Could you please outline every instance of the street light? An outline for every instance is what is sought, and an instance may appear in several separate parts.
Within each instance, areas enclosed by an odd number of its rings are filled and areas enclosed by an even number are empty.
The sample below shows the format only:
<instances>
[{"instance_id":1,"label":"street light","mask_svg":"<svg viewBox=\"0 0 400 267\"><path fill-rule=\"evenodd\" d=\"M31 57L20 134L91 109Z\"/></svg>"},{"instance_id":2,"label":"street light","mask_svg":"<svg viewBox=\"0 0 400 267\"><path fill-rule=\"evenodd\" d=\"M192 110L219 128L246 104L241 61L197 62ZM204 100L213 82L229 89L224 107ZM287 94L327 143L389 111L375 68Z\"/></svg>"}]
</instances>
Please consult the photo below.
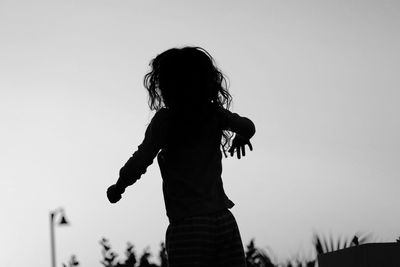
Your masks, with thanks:
<instances>
[{"instance_id":1,"label":"street light","mask_svg":"<svg viewBox=\"0 0 400 267\"><path fill-rule=\"evenodd\" d=\"M56 267L56 263L55 244L55 238L54 231L55 225L54 221L57 214L60 214L60 219L57 224L61 226L68 225L69 225L69 223L66 218L65 215L63 208L59 208L55 210L50 212L50 226L51 246L51 251L52 267Z\"/></svg>"}]
</instances>

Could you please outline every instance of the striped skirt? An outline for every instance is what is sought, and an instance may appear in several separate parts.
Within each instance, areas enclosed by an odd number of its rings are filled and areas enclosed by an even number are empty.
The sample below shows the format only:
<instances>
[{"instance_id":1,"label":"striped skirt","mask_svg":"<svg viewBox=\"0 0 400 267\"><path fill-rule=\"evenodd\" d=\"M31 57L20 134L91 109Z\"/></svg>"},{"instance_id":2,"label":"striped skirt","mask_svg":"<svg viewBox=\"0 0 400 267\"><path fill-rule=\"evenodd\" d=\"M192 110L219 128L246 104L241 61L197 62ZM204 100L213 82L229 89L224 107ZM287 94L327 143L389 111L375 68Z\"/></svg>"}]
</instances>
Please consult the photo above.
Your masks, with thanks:
<instances>
[{"instance_id":1,"label":"striped skirt","mask_svg":"<svg viewBox=\"0 0 400 267\"><path fill-rule=\"evenodd\" d=\"M168 267L187 267L191 266L200 267L246 267L245 256L242 241L236 221L232 213L228 210L224 210L216 213L188 218L175 222L170 223L167 229L166 236L166 246L168 262Z\"/></svg>"}]
</instances>

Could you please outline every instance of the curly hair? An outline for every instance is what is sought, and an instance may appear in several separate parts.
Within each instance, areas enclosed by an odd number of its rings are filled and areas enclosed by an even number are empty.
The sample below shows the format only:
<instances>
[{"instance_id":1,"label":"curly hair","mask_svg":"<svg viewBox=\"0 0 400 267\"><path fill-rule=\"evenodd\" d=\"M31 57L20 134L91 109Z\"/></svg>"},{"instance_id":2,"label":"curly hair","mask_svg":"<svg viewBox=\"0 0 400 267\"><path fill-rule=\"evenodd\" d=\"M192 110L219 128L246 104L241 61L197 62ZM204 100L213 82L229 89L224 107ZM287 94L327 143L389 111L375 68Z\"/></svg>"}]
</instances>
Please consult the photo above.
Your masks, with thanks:
<instances>
[{"instance_id":1,"label":"curly hair","mask_svg":"<svg viewBox=\"0 0 400 267\"><path fill-rule=\"evenodd\" d=\"M145 75L143 83L148 92L149 96L148 104L151 110L158 110L164 107L169 108L175 108L190 103L191 106L195 107L202 104L211 103L222 108L229 109L232 101L232 97L228 91L228 87L226 79L222 72L218 69L213 58L205 49L198 47L187 46L182 48L172 48L163 52L150 61L151 70ZM229 147L232 136L232 132L224 131L223 130L221 144L224 154Z\"/></svg>"}]
</instances>

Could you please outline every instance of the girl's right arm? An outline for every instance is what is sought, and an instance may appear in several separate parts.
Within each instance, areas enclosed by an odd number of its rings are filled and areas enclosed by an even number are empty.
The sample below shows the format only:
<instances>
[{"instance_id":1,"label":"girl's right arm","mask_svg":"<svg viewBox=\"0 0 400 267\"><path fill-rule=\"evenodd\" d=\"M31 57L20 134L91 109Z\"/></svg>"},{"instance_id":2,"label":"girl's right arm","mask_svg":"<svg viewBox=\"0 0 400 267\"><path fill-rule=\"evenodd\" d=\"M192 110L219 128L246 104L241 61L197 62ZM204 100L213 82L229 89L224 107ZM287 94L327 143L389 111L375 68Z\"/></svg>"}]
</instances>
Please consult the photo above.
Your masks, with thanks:
<instances>
[{"instance_id":1,"label":"girl's right arm","mask_svg":"<svg viewBox=\"0 0 400 267\"><path fill-rule=\"evenodd\" d=\"M255 126L253 122L249 119L245 117L242 117L235 113L230 112L230 111L223 108L219 108L218 112L220 116L222 124L222 129L231 131L236 134L233 140L230 148L228 151L232 157L236 152L238 160L245 155L245 146L248 145L251 152L253 149L251 142L250 144L250 139L255 133Z\"/></svg>"},{"instance_id":2,"label":"girl's right arm","mask_svg":"<svg viewBox=\"0 0 400 267\"><path fill-rule=\"evenodd\" d=\"M222 125L223 130L228 130L233 132L248 140L254 136L255 132L255 126L253 122L249 119L245 117L243 117L235 113L233 113L228 110L223 108L219 108L218 112L221 117Z\"/></svg>"}]
</instances>

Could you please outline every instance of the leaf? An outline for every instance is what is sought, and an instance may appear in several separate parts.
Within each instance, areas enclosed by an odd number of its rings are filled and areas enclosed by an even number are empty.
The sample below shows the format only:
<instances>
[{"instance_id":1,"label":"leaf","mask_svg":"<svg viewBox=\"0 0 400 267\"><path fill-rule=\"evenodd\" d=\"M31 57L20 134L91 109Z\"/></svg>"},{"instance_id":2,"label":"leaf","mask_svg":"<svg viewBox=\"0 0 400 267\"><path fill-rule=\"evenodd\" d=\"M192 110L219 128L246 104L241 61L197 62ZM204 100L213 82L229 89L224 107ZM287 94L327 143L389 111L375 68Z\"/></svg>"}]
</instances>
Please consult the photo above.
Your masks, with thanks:
<instances>
[{"instance_id":1,"label":"leaf","mask_svg":"<svg viewBox=\"0 0 400 267\"><path fill-rule=\"evenodd\" d=\"M351 244L354 244L354 246L358 246L359 245L359 241L357 236L355 234L351 242Z\"/></svg>"},{"instance_id":2,"label":"leaf","mask_svg":"<svg viewBox=\"0 0 400 267\"><path fill-rule=\"evenodd\" d=\"M328 243L325 237L323 240L324 250L325 252L329 252Z\"/></svg>"},{"instance_id":3,"label":"leaf","mask_svg":"<svg viewBox=\"0 0 400 267\"><path fill-rule=\"evenodd\" d=\"M321 241L318 235L316 233L314 236L314 246L318 255L321 254L325 253L324 252L323 250Z\"/></svg>"},{"instance_id":4,"label":"leaf","mask_svg":"<svg viewBox=\"0 0 400 267\"><path fill-rule=\"evenodd\" d=\"M341 248L341 239L339 236L337 243L337 245L336 250L340 250Z\"/></svg>"},{"instance_id":5,"label":"leaf","mask_svg":"<svg viewBox=\"0 0 400 267\"><path fill-rule=\"evenodd\" d=\"M335 251L334 242L332 235L331 233L329 240L330 238L330 246L329 251Z\"/></svg>"}]
</instances>

